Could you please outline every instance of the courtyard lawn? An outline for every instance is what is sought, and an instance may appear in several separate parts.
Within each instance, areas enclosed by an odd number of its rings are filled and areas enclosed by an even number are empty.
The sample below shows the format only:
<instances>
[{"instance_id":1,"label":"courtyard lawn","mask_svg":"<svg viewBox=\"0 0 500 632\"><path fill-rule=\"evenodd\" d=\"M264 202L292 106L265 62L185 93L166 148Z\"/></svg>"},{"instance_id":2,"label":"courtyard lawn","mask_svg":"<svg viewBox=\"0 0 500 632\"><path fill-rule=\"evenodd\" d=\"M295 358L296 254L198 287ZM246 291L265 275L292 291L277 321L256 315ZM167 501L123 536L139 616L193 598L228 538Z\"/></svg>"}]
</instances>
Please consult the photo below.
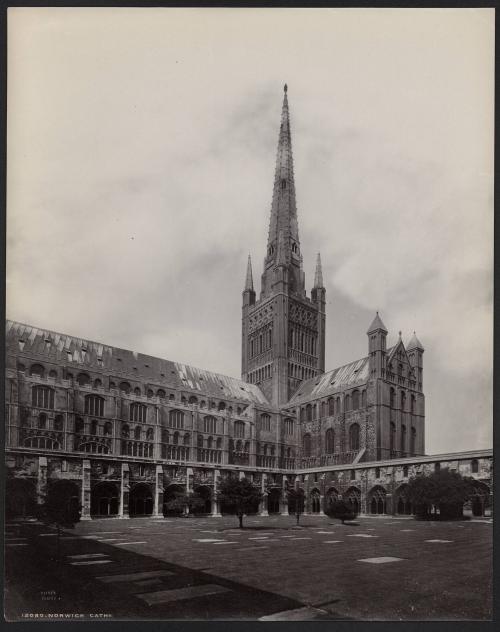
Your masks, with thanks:
<instances>
[{"instance_id":1,"label":"courtyard lawn","mask_svg":"<svg viewBox=\"0 0 500 632\"><path fill-rule=\"evenodd\" d=\"M107 595L101 606L115 618L205 619L230 618L274 620L279 619L434 620L489 619L492 615L492 521L487 519L455 522L419 522L407 517L367 516L345 525L324 516L302 516L300 527L295 527L295 516L245 517L245 529L239 529L237 517L227 516L220 518L139 518L127 520L107 519L79 523L74 530L66 531L61 542L63 561L51 576L54 565L46 560L55 547L53 532L39 525L7 525L7 588L6 609L14 619L21 611L48 612L69 604L81 585L79 608L95 608L103 594ZM22 604L23 583L29 580L19 570L24 564L33 566L29 604ZM54 605L37 594L50 589L65 595ZM57 588L58 576L68 579Z\"/></svg>"}]
</instances>

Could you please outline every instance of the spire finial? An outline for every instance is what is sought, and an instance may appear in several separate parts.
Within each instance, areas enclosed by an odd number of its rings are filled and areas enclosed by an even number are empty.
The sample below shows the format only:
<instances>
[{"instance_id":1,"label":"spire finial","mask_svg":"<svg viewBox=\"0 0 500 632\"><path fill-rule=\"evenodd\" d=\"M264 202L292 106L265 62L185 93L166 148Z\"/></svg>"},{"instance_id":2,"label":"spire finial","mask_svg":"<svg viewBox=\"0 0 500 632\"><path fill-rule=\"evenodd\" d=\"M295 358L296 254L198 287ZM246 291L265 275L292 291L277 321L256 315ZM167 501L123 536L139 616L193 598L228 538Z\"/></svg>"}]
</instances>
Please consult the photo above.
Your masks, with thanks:
<instances>
[{"instance_id":1,"label":"spire finial","mask_svg":"<svg viewBox=\"0 0 500 632\"><path fill-rule=\"evenodd\" d=\"M314 288L317 289L322 288L324 287L323 282L322 267L320 254L318 251L317 256L315 273L314 284Z\"/></svg>"},{"instance_id":2,"label":"spire finial","mask_svg":"<svg viewBox=\"0 0 500 632\"><path fill-rule=\"evenodd\" d=\"M254 291L252 270L251 257L249 253L248 257L247 268L245 286L244 291Z\"/></svg>"},{"instance_id":3,"label":"spire finial","mask_svg":"<svg viewBox=\"0 0 500 632\"><path fill-rule=\"evenodd\" d=\"M288 87L286 83L284 85L284 92L287 93Z\"/></svg>"},{"instance_id":4,"label":"spire finial","mask_svg":"<svg viewBox=\"0 0 500 632\"><path fill-rule=\"evenodd\" d=\"M401 341L402 335L402 331L401 330L397 333L399 333L399 338Z\"/></svg>"}]
</instances>

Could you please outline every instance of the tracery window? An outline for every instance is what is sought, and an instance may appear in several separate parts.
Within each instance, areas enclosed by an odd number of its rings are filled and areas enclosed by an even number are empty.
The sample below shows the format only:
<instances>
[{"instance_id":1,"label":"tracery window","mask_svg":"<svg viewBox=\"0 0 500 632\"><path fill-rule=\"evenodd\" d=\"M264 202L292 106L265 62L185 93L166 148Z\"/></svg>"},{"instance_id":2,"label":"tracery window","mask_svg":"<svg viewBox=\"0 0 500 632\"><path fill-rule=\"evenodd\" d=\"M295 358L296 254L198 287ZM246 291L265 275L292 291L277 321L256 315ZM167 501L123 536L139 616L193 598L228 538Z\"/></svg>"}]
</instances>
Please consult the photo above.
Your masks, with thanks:
<instances>
[{"instance_id":1,"label":"tracery window","mask_svg":"<svg viewBox=\"0 0 500 632\"><path fill-rule=\"evenodd\" d=\"M101 417L104 416L104 398L97 395L90 394L85 396L85 414L92 416L97 416Z\"/></svg>"},{"instance_id":2,"label":"tracery window","mask_svg":"<svg viewBox=\"0 0 500 632\"><path fill-rule=\"evenodd\" d=\"M54 390L48 387L44 386L34 386L32 389L32 405L39 408L54 409Z\"/></svg>"}]
</instances>

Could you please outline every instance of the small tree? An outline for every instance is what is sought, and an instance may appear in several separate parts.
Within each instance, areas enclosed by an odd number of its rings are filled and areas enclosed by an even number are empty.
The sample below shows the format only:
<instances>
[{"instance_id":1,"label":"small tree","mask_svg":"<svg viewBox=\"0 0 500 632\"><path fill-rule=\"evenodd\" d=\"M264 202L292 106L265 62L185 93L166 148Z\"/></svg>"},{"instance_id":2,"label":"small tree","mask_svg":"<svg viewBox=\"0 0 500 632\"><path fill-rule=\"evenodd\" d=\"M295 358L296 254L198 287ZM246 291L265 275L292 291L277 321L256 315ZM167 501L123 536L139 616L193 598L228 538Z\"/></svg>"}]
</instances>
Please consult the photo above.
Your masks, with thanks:
<instances>
[{"instance_id":1,"label":"small tree","mask_svg":"<svg viewBox=\"0 0 500 632\"><path fill-rule=\"evenodd\" d=\"M243 529L243 517L245 513L249 513L262 499L262 494L259 489L252 484L248 479L227 478L219 483L217 497L219 502L223 503L228 507L233 509L238 517L239 521L239 527Z\"/></svg>"},{"instance_id":2,"label":"small tree","mask_svg":"<svg viewBox=\"0 0 500 632\"><path fill-rule=\"evenodd\" d=\"M327 504L325 508L325 512L329 517L341 520L342 524L344 524L346 520L354 520L357 514L352 504L347 502L343 500L336 500Z\"/></svg>"},{"instance_id":3,"label":"small tree","mask_svg":"<svg viewBox=\"0 0 500 632\"><path fill-rule=\"evenodd\" d=\"M447 469L443 469L426 476L417 476L411 479L408 484L408 499L414 504L416 516L427 520L432 517L432 508L439 509L439 519L455 519L463 517L463 503L468 500L472 492L471 480L456 472L452 472Z\"/></svg>"},{"instance_id":4,"label":"small tree","mask_svg":"<svg viewBox=\"0 0 500 632\"><path fill-rule=\"evenodd\" d=\"M166 508L171 511L184 514L187 516L191 512L199 508L204 507L205 501L200 495L194 492L186 493L180 492L176 492L173 498L169 501L165 503Z\"/></svg>"},{"instance_id":5,"label":"small tree","mask_svg":"<svg viewBox=\"0 0 500 632\"><path fill-rule=\"evenodd\" d=\"M289 507L292 505L294 513L296 517L296 524L299 525L300 516L304 511L305 501L305 497L304 490L300 488L295 489L291 488L287 491Z\"/></svg>"},{"instance_id":6,"label":"small tree","mask_svg":"<svg viewBox=\"0 0 500 632\"><path fill-rule=\"evenodd\" d=\"M57 561L60 557L60 536L61 528L74 528L75 524L80 521L81 509L81 505L75 495L75 485L69 481L62 480L49 487L45 501L38 509L38 519L45 524L56 527L57 531Z\"/></svg>"}]
</instances>

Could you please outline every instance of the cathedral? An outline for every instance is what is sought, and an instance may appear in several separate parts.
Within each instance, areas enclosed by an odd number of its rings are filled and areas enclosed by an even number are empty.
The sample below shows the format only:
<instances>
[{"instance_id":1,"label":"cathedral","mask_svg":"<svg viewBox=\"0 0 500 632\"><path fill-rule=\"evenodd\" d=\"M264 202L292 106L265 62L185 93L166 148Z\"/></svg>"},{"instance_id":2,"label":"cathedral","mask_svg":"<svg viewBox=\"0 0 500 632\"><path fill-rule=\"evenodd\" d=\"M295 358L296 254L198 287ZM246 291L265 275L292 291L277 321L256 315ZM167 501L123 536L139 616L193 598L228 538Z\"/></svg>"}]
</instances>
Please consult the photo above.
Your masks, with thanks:
<instances>
[{"instance_id":1,"label":"cathedral","mask_svg":"<svg viewBox=\"0 0 500 632\"><path fill-rule=\"evenodd\" d=\"M179 492L195 492L205 500L201 512L218 518L226 509L216 500L219 481L228 476L246 477L263 491L263 499L256 512L289 514L288 489L304 489L306 513L321 514L329 501L343 497L362 513L411 514L413 510L405 492L409 477L447 467L475 479L476 494L470 508L476 516L491 511L492 485L492 449L436 455L425 455L425 403L423 387L423 346L415 334L405 345L400 334L396 345L387 348L387 330L378 312L366 329L366 355L341 367L325 370L326 296L319 253L311 292L307 295L298 225L287 86L284 91L266 252L258 297L254 287L252 264L249 256L242 296L241 380L171 361L11 321L6 323L6 516L31 516L51 485L70 481L84 520L106 517L160 516L169 513L166 504Z\"/></svg>"}]
</instances>

